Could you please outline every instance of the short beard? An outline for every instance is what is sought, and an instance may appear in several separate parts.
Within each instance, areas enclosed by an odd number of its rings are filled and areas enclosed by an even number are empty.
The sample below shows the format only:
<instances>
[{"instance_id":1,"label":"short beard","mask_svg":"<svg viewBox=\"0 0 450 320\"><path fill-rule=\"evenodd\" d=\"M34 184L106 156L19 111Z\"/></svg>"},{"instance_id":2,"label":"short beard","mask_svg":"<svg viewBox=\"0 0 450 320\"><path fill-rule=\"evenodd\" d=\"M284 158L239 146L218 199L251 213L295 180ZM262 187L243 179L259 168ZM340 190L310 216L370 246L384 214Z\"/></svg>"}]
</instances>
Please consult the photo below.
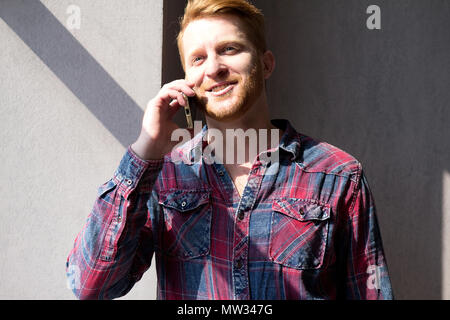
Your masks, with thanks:
<instances>
[{"instance_id":1,"label":"short beard","mask_svg":"<svg viewBox=\"0 0 450 320\"><path fill-rule=\"evenodd\" d=\"M244 84L241 91L238 96L238 101L229 107L218 110L209 107L207 97L197 100L199 109L207 116L217 121L226 122L233 121L242 117L251 107L257 100L261 94L263 89L263 74L262 67L258 60L256 60L251 69L249 78Z\"/></svg>"}]
</instances>

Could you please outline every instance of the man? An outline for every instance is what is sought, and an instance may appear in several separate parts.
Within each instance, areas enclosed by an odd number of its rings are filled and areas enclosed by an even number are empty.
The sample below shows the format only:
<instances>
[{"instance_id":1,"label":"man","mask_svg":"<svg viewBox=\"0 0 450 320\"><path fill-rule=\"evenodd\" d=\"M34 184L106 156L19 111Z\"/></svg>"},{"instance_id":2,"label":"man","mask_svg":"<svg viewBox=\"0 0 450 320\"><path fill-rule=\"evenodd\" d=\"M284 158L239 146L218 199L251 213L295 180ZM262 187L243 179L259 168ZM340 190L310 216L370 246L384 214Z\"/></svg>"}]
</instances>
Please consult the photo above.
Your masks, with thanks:
<instances>
[{"instance_id":1,"label":"man","mask_svg":"<svg viewBox=\"0 0 450 320\"><path fill-rule=\"evenodd\" d=\"M139 138L127 150L113 178L102 186L88 221L76 240L67 262L67 272L76 296L81 299L111 299L126 294L149 267L153 254L157 257L158 299L391 299L392 292L371 193L359 162L342 150L297 133L287 120L270 121L265 85L275 67L274 55L266 49L262 13L244 0L192 0L186 7L178 40L180 55L186 78L166 84L147 106ZM206 126L187 143L180 144L171 137L178 127L172 120L175 113L186 104L186 97L195 97L198 106L205 114ZM241 138L243 132L258 132L253 142ZM255 158L250 151L255 143L260 149Z\"/></svg>"}]
</instances>

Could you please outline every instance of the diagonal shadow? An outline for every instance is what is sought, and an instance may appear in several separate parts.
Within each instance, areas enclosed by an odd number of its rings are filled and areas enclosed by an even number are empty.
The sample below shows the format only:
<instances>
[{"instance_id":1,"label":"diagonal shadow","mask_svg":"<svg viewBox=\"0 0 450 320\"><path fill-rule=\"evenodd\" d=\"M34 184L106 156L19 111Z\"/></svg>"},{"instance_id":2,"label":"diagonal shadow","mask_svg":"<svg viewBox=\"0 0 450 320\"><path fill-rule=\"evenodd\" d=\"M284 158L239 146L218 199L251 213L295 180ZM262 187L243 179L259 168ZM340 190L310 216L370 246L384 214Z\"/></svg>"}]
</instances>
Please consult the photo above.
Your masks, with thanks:
<instances>
[{"instance_id":1,"label":"diagonal shadow","mask_svg":"<svg viewBox=\"0 0 450 320\"><path fill-rule=\"evenodd\" d=\"M143 115L143 111L136 103L118 84L107 72L55 17L40 1L28 0L0 0L0 16L5 22L72 92L91 112L116 139L125 147L132 143L138 135Z\"/></svg>"}]
</instances>

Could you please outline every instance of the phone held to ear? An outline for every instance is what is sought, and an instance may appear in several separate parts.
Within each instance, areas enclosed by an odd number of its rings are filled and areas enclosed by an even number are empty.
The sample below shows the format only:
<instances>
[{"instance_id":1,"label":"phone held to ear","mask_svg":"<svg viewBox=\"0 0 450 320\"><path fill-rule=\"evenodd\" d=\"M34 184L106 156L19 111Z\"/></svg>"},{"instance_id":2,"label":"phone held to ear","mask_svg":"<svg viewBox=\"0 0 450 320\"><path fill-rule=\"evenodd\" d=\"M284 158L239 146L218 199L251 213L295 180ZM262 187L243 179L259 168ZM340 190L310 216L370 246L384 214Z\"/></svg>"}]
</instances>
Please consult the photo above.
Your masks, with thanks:
<instances>
[{"instance_id":1,"label":"phone held to ear","mask_svg":"<svg viewBox=\"0 0 450 320\"><path fill-rule=\"evenodd\" d=\"M185 99L186 103L186 104L184 108L187 124L187 128L189 129L193 129L193 122L192 118L191 105L193 106L193 98L189 97L188 97L184 94L183 95Z\"/></svg>"}]
</instances>

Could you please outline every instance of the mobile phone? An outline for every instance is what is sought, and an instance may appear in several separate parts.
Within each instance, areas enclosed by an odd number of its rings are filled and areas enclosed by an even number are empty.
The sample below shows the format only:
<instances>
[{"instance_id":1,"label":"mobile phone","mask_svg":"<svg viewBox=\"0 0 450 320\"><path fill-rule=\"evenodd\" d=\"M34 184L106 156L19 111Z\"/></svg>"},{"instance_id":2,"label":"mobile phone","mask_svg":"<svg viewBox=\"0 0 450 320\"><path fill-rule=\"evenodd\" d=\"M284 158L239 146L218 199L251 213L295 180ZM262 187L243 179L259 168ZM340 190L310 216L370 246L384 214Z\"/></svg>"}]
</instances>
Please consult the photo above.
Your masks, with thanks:
<instances>
[{"instance_id":1,"label":"mobile phone","mask_svg":"<svg viewBox=\"0 0 450 320\"><path fill-rule=\"evenodd\" d=\"M192 117L191 104L193 107L194 103L194 99L190 97L187 97L184 93L183 95L185 99L186 103L186 104L184 108L187 124L187 128L189 129L193 129L193 122Z\"/></svg>"}]
</instances>

